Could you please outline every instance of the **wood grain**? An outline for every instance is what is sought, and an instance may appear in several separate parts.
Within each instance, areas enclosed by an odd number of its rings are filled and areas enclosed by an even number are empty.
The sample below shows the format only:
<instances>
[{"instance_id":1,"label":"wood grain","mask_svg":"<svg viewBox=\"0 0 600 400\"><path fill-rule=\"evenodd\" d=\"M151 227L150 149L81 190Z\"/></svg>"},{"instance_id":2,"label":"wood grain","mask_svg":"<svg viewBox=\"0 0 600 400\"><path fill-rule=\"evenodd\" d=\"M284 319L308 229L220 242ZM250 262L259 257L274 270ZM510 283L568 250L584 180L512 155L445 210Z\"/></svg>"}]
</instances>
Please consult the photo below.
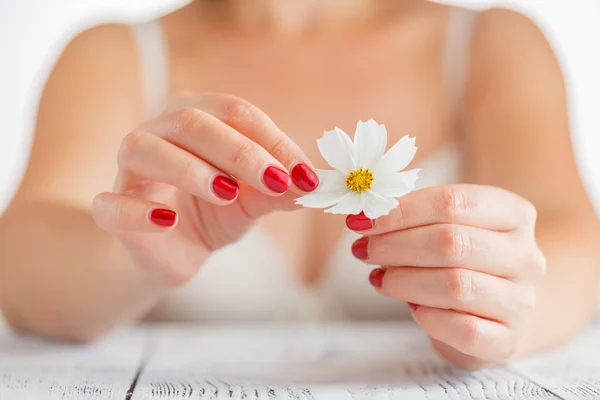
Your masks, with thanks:
<instances>
[{"instance_id":1,"label":"wood grain","mask_svg":"<svg viewBox=\"0 0 600 400\"><path fill-rule=\"evenodd\" d=\"M109 337L91 346L78 346L27 338L20 338L6 334L0 336L0 400L59 400L100 399L123 400L139 367L144 347L144 335L121 334Z\"/></svg>"},{"instance_id":2,"label":"wood grain","mask_svg":"<svg viewBox=\"0 0 600 400\"><path fill-rule=\"evenodd\" d=\"M470 373L453 369L433 352L426 337L414 324L406 322L398 324L306 326L247 326L205 327L186 325L145 326L124 330L91 346L73 346L0 334L0 400L91 399L143 400L162 399L285 399L306 400L449 399L492 400L515 399L600 399L600 324L595 323L570 343L562 348L526 359L505 368L496 368Z\"/></svg>"}]
</instances>

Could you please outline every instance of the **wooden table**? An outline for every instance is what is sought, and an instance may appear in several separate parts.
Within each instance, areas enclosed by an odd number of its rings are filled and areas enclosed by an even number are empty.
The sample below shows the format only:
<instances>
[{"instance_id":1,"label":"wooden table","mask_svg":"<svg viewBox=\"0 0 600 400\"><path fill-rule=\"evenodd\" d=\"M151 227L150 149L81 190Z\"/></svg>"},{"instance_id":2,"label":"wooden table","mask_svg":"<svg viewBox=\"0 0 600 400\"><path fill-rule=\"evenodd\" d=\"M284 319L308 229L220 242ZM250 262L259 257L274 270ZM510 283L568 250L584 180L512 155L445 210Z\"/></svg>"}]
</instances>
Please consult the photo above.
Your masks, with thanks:
<instances>
[{"instance_id":1,"label":"wooden table","mask_svg":"<svg viewBox=\"0 0 600 400\"><path fill-rule=\"evenodd\" d=\"M124 329L92 345L74 346L12 336L7 333L0 335L0 400L89 399L141 400L160 399L333 399L363 400L387 399L600 399L600 320L563 348L525 359L504 368L496 368L470 373L453 369L435 355L421 331L411 323L368 325L286 326L249 326L209 327L179 325L145 326Z\"/></svg>"}]
</instances>

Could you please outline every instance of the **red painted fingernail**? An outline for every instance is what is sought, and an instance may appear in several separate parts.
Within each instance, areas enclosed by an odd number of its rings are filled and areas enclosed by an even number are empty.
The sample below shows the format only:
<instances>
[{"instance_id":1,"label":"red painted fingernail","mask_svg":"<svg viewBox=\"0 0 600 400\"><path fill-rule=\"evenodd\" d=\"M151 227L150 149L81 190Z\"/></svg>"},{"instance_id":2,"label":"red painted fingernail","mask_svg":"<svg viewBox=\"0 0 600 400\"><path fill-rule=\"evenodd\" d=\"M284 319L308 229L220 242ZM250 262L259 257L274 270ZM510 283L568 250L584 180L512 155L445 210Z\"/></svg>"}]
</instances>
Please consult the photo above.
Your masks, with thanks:
<instances>
[{"instance_id":1,"label":"red painted fingernail","mask_svg":"<svg viewBox=\"0 0 600 400\"><path fill-rule=\"evenodd\" d=\"M177 217L177 213L174 211L166 209L153 209L150 214L150 220L155 224L160 226L169 227L174 225L176 221Z\"/></svg>"},{"instance_id":2,"label":"red painted fingernail","mask_svg":"<svg viewBox=\"0 0 600 400\"><path fill-rule=\"evenodd\" d=\"M364 212L359 213L361 214L355 215L348 215L346 219L346 224L349 229L356 231L361 231L370 229L374 228L376 223L376 219L370 219L365 216Z\"/></svg>"},{"instance_id":3,"label":"red painted fingernail","mask_svg":"<svg viewBox=\"0 0 600 400\"><path fill-rule=\"evenodd\" d=\"M369 276L369 281L371 285L378 289L382 287L383 278L386 272L385 268L379 268L372 270Z\"/></svg>"},{"instance_id":4,"label":"red painted fingernail","mask_svg":"<svg viewBox=\"0 0 600 400\"><path fill-rule=\"evenodd\" d=\"M291 177L292 181L297 187L303 191L308 192L312 192L318 187L319 183L319 179L315 172L308 167L304 164L298 164L291 170Z\"/></svg>"},{"instance_id":5,"label":"red painted fingernail","mask_svg":"<svg viewBox=\"0 0 600 400\"><path fill-rule=\"evenodd\" d=\"M419 306L413 303L408 303L408 304L412 310L412 311L416 311L417 310Z\"/></svg>"},{"instance_id":6,"label":"red painted fingernail","mask_svg":"<svg viewBox=\"0 0 600 400\"><path fill-rule=\"evenodd\" d=\"M234 180L224 176L218 176L213 180L212 187L213 191L217 196L226 200L233 200L238 196L239 192L239 185Z\"/></svg>"},{"instance_id":7,"label":"red painted fingernail","mask_svg":"<svg viewBox=\"0 0 600 400\"><path fill-rule=\"evenodd\" d=\"M367 259L368 255L368 250L369 238L365 237L362 238L354 242L352 246L352 252L355 257L361 260Z\"/></svg>"},{"instance_id":8,"label":"red painted fingernail","mask_svg":"<svg viewBox=\"0 0 600 400\"><path fill-rule=\"evenodd\" d=\"M284 171L278 168L273 166L269 166L265 171L263 177L263 181L266 186L272 190L277 193L284 193L290 188L291 184L291 179L289 175Z\"/></svg>"}]
</instances>

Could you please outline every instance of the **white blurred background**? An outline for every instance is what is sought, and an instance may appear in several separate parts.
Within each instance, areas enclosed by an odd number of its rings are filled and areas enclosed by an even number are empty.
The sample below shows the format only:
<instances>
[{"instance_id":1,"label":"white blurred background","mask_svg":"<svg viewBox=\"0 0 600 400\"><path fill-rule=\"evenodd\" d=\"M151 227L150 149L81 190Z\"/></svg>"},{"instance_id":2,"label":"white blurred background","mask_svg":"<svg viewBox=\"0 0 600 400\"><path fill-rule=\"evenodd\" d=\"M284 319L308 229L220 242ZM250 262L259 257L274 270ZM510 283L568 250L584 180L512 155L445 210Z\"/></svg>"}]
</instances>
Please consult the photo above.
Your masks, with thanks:
<instances>
[{"instance_id":1,"label":"white blurred background","mask_svg":"<svg viewBox=\"0 0 600 400\"><path fill-rule=\"evenodd\" d=\"M63 48L74 35L90 25L107 21L131 22L151 18L187 3L183 0L0 0L0 48L2 52L0 59L0 119L3 123L0 133L0 213L6 207L20 180L27 161L39 95L50 69ZM444 2L479 8L495 5L508 6L522 11L538 22L552 43L565 71L570 101L573 140L581 174L599 212L600 209L600 0L522 0L504 1L482 0L444 0Z\"/></svg>"}]
</instances>

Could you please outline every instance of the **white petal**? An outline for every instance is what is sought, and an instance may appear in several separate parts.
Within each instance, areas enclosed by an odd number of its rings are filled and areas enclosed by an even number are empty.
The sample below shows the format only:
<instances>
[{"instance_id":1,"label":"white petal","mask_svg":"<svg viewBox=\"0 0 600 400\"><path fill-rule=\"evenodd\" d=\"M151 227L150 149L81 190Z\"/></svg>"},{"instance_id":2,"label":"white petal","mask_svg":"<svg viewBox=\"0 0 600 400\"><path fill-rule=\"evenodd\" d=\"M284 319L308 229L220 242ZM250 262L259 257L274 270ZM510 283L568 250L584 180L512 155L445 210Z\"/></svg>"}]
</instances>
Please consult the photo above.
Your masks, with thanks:
<instances>
[{"instance_id":1,"label":"white petal","mask_svg":"<svg viewBox=\"0 0 600 400\"><path fill-rule=\"evenodd\" d=\"M316 171L320 182L316 190L311 193L307 194L300 198L296 199L296 204L299 204L309 208L324 208L329 207L337 203L350 192L345 183L346 176L336 170L321 170L317 169Z\"/></svg>"},{"instance_id":2,"label":"white petal","mask_svg":"<svg viewBox=\"0 0 600 400\"><path fill-rule=\"evenodd\" d=\"M337 127L332 130L324 133L323 137L317 140L317 145L323 157L330 166L346 174L351 170L355 169L355 148L354 144L346 133Z\"/></svg>"},{"instance_id":3,"label":"white petal","mask_svg":"<svg viewBox=\"0 0 600 400\"><path fill-rule=\"evenodd\" d=\"M366 122L359 121L355 133L354 141L356 152L356 167L370 168L372 171L381 159L385 151L387 144L387 132L384 124L379 125L372 118Z\"/></svg>"},{"instance_id":4,"label":"white petal","mask_svg":"<svg viewBox=\"0 0 600 400\"><path fill-rule=\"evenodd\" d=\"M400 197L414 190L420 168L407 171L397 172L390 174L386 174L376 175L371 190L372 191L382 196L395 197Z\"/></svg>"},{"instance_id":5,"label":"white petal","mask_svg":"<svg viewBox=\"0 0 600 400\"><path fill-rule=\"evenodd\" d=\"M359 214L363 210L364 202L366 199L363 193L350 192L347 196L336 205L324 211L327 213L338 214Z\"/></svg>"},{"instance_id":6,"label":"white petal","mask_svg":"<svg viewBox=\"0 0 600 400\"><path fill-rule=\"evenodd\" d=\"M401 139L385 153L375 169L376 172L380 172L385 174L393 172L399 172L408 166L413 159L417 150L415 143L416 138L410 138L406 135Z\"/></svg>"},{"instance_id":7,"label":"white petal","mask_svg":"<svg viewBox=\"0 0 600 400\"><path fill-rule=\"evenodd\" d=\"M371 191L367 191L369 192L365 192L366 195L366 199L364 207L364 213L368 218L373 219L389 214L392 209L396 208L399 204L397 200L391 197L383 196L380 195Z\"/></svg>"}]
</instances>

